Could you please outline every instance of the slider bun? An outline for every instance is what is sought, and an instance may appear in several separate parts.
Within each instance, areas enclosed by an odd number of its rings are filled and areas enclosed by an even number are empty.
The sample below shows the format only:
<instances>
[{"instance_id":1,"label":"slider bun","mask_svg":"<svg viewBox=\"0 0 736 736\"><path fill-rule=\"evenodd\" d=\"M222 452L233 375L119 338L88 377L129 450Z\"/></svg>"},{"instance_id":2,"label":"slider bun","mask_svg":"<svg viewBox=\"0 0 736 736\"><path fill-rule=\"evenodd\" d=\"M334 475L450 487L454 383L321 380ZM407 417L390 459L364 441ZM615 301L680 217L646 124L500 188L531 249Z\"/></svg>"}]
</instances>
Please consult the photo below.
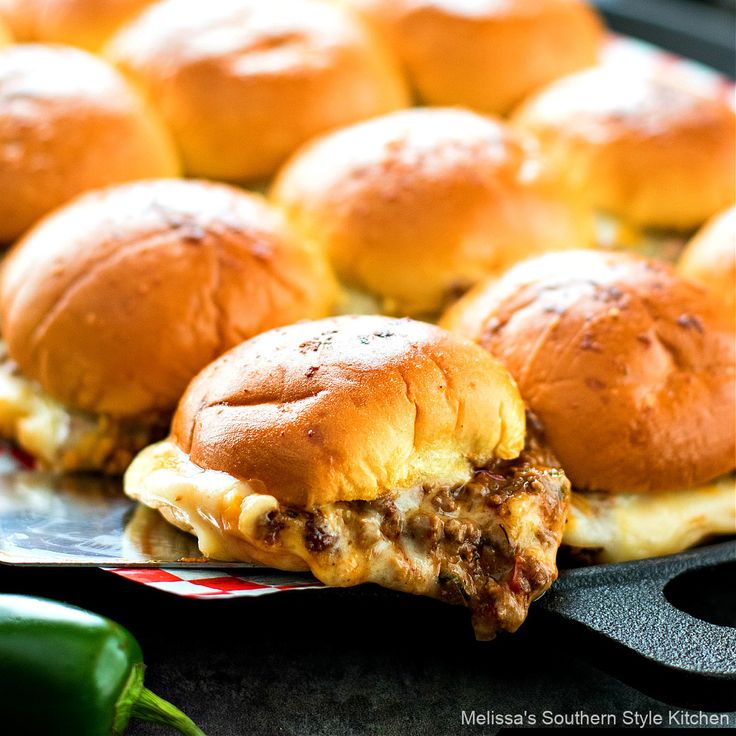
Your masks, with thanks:
<instances>
[{"instance_id":1,"label":"slider bun","mask_svg":"<svg viewBox=\"0 0 736 736\"><path fill-rule=\"evenodd\" d=\"M596 63L603 36L602 24L590 6L582 0L484 0L458 3L446 0L343 0L359 9L387 39L404 66L413 87L424 102L436 105L464 105L487 112L505 114L532 92L552 80Z\"/></svg>"},{"instance_id":2,"label":"slider bun","mask_svg":"<svg viewBox=\"0 0 736 736\"><path fill-rule=\"evenodd\" d=\"M713 218L702 228L690 242L680 258L678 269L682 275L702 283L706 288L716 293L723 299L732 315L736 306L736 207L732 207Z\"/></svg>"},{"instance_id":3,"label":"slider bun","mask_svg":"<svg viewBox=\"0 0 736 736\"><path fill-rule=\"evenodd\" d=\"M408 105L408 98L400 72L372 34L353 15L323 0L164 0L151 7L112 40L107 55L153 100L173 131L189 174L233 181L266 179L295 148L318 133Z\"/></svg>"},{"instance_id":4,"label":"slider bun","mask_svg":"<svg viewBox=\"0 0 736 736\"><path fill-rule=\"evenodd\" d=\"M700 287L678 276L669 266L629 254L582 251L546 255L517 266L495 282L477 287L446 314L443 325L475 340L501 360L516 379L524 399L543 424L548 442L575 488L616 492L665 490L700 485L734 468L736 392L733 325L716 298Z\"/></svg>"},{"instance_id":5,"label":"slider bun","mask_svg":"<svg viewBox=\"0 0 736 736\"><path fill-rule=\"evenodd\" d=\"M523 450L525 432L524 406L512 378L486 351L431 324L373 316L348 316L293 325L265 333L233 349L200 373L183 396L173 422L172 438L197 466L224 472L251 483L259 493L273 494L281 503L304 507L336 501L371 500L389 491L397 491L428 483L456 483L468 480L474 466L481 466L495 458L513 459Z\"/></svg>"},{"instance_id":6,"label":"slider bun","mask_svg":"<svg viewBox=\"0 0 736 736\"><path fill-rule=\"evenodd\" d=\"M0 242L10 242L20 235L45 213L84 191L106 185L141 178L177 175L179 168L177 158L169 137L153 114L116 71L87 52L67 47L28 44L10 46L0 51Z\"/></svg>"},{"instance_id":7,"label":"slider bun","mask_svg":"<svg viewBox=\"0 0 736 736\"><path fill-rule=\"evenodd\" d=\"M0 0L0 14L12 29L17 40L22 42L35 41L52 42L79 46L95 52L122 25L155 0Z\"/></svg>"},{"instance_id":8,"label":"slider bun","mask_svg":"<svg viewBox=\"0 0 736 736\"><path fill-rule=\"evenodd\" d=\"M8 45L12 43L13 39L10 29L1 16L0 17L0 47Z\"/></svg>"},{"instance_id":9,"label":"slider bun","mask_svg":"<svg viewBox=\"0 0 736 736\"><path fill-rule=\"evenodd\" d=\"M84 195L43 220L9 253L0 283L0 316L9 355L26 377L36 380L47 393L71 407L123 417L172 409L191 378L203 367L227 349L258 332L302 318L325 316L331 306L335 283L321 258L295 240L280 216L261 197L223 185L173 179L133 183Z\"/></svg>"},{"instance_id":10,"label":"slider bun","mask_svg":"<svg viewBox=\"0 0 736 736\"><path fill-rule=\"evenodd\" d=\"M326 135L302 148L281 171L272 189L272 199L284 208L297 230L325 249L343 280L350 286L380 297L386 312L422 316L438 313L450 299L482 278L532 254L548 250L587 246L593 237L591 212L570 199L541 169L534 141L516 133L500 122L462 109L424 108L397 112Z\"/></svg>"},{"instance_id":11,"label":"slider bun","mask_svg":"<svg viewBox=\"0 0 736 736\"><path fill-rule=\"evenodd\" d=\"M598 67L555 82L525 103L514 117L515 124L539 138L551 165L559 177L586 194L594 206L639 226L683 230L692 229L733 202L736 195L734 164L736 153L736 113L723 101L702 96L675 82L642 73L623 72L607 67Z\"/></svg>"}]
</instances>

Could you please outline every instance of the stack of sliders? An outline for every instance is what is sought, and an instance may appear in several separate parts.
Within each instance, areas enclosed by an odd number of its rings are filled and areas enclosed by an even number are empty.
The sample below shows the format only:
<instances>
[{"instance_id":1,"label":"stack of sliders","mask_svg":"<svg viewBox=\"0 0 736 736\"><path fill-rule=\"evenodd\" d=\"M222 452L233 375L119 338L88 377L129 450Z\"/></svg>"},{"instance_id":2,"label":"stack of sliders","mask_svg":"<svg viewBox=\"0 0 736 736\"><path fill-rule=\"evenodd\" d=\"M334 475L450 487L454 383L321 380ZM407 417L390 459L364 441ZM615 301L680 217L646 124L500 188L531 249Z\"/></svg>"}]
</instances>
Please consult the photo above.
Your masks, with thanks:
<instances>
[{"instance_id":1,"label":"stack of sliders","mask_svg":"<svg viewBox=\"0 0 736 736\"><path fill-rule=\"evenodd\" d=\"M631 78L603 63L604 28L584 0L117 0L0 0L0 13L21 43L0 49L0 241L11 244L0 275L0 318L5 350L0 367L0 433L52 470L125 473L124 491L196 537L205 556L312 572L331 586L372 582L470 607L478 638L516 629L557 575L556 556L562 542L568 561L617 561L673 552L736 528L734 516L734 112L723 102L659 75ZM628 253L594 250L602 241L621 250L656 232L654 255L664 230L683 242L702 226L676 267ZM267 187L267 199L235 186ZM180 173L227 182L171 179ZM616 225L601 236L600 217ZM0 24L0 47L11 41Z\"/></svg>"}]
</instances>

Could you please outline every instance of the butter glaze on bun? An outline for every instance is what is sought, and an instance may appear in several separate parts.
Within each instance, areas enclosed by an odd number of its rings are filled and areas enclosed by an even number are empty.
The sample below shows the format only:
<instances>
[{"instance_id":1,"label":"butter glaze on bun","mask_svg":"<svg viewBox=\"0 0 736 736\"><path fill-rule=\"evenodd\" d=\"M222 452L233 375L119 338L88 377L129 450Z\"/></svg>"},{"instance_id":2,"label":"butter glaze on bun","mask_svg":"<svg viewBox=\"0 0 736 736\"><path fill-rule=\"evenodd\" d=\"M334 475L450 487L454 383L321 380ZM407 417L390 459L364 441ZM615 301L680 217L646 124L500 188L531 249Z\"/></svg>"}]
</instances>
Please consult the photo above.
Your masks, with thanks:
<instances>
[{"instance_id":1,"label":"butter glaze on bun","mask_svg":"<svg viewBox=\"0 0 736 736\"><path fill-rule=\"evenodd\" d=\"M667 229L686 230L694 228L733 202L736 195L736 114L725 102L701 95L673 81L645 73L622 72L613 67L598 67L554 82L522 105L512 118L516 126L536 136L558 177L586 195L596 208L639 226Z\"/></svg>"},{"instance_id":2,"label":"butter glaze on bun","mask_svg":"<svg viewBox=\"0 0 736 736\"><path fill-rule=\"evenodd\" d=\"M549 250L588 246L592 239L592 213L545 176L534 141L513 131L499 121L461 109L425 108L397 112L329 134L303 147L279 173L270 198L283 208L298 232L325 250L346 285L377 297L384 312L414 316L435 316L454 297L481 279L528 256Z\"/></svg>"},{"instance_id":3,"label":"butter glaze on bun","mask_svg":"<svg viewBox=\"0 0 736 736\"><path fill-rule=\"evenodd\" d=\"M260 197L227 186L195 181L160 180L132 183L84 195L43 220L9 253L0 282L0 312L8 353L25 377L37 381L48 394L70 407L122 417L172 409L191 378L208 363L229 348L259 332L303 318L319 317L328 314L336 286L323 259L296 240L279 214Z\"/></svg>"},{"instance_id":4,"label":"butter glaze on bun","mask_svg":"<svg viewBox=\"0 0 736 736\"><path fill-rule=\"evenodd\" d=\"M28 44L10 46L0 50L0 242L10 242L19 236L44 214L84 191L134 179L178 175L178 159L167 133L142 100L117 72L95 56L69 47Z\"/></svg>"},{"instance_id":5,"label":"butter glaze on bun","mask_svg":"<svg viewBox=\"0 0 736 736\"><path fill-rule=\"evenodd\" d=\"M317 0L162 0L144 12L111 41L107 56L137 83L168 122L179 145L189 174L231 181L250 181L268 178L291 152L314 135L409 104L401 73L378 41L356 16L328 2Z\"/></svg>"},{"instance_id":6,"label":"butter glaze on bun","mask_svg":"<svg viewBox=\"0 0 736 736\"><path fill-rule=\"evenodd\" d=\"M384 36L402 62L413 87L424 102L435 105L463 105L486 112L505 114L527 96L550 81L596 63L603 36L603 26L591 6L580 0L443 0L342 0L358 9Z\"/></svg>"},{"instance_id":7,"label":"butter glaze on bun","mask_svg":"<svg viewBox=\"0 0 736 736\"><path fill-rule=\"evenodd\" d=\"M736 207L732 207L713 218L700 230L690 242L681 257L678 267L681 274L699 282L709 290L719 295L723 300L732 317L736 308Z\"/></svg>"},{"instance_id":8,"label":"butter glaze on bun","mask_svg":"<svg viewBox=\"0 0 736 736\"><path fill-rule=\"evenodd\" d=\"M524 406L512 379L496 360L473 344L426 323L369 316L346 316L274 329L233 349L203 371L190 385L173 419L172 438L196 465L250 481L283 503L307 507L317 503L374 499L382 494L431 482L452 484L468 479L473 469L495 458L513 459L523 450L525 434Z\"/></svg>"},{"instance_id":9,"label":"butter glaze on bun","mask_svg":"<svg viewBox=\"0 0 736 736\"><path fill-rule=\"evenodd\" d=\"M520 264L495 282L481 285L450 309L441 324L479 342L502 362L516 379L523 397L542 422L551 449L557 455L575 489L617 492L642 492L686 488L702 484L735 468L736 342L733 325L716 298L697 285L678 276L669 266L629 254L586 251L551 254Z\"/></svg>"},{"instance_id":10,"label":"butter glaze on bun","mask_svg":"<svg viewBox=\"0 0 736 736\"><path fill-rule=\"evenodd\" d=\"M156 0L0 0L0 17L4 18L12 29L17 40L23 42L51 42L77 46L96 52L118 28L131 19L141 10Z\"/></svg>"}]
</instances>

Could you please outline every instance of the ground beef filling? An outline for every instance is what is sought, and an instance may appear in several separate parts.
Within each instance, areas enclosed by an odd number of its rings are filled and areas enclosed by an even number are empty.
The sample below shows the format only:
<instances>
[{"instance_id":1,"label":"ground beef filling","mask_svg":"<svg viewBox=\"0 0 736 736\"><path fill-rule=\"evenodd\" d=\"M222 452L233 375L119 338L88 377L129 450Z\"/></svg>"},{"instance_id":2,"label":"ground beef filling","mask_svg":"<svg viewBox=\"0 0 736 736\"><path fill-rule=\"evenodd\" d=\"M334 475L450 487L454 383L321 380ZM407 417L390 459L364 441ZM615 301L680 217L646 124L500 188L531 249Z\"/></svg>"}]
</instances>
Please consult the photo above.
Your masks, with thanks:
<instances>
[{"instance_id":1,"label":"ground beef filling","mask_svg":"<svg viewBox=\"0 0 736 736\"><path fill-rule=\"evenodd\" d=\"M477 638L492 638L498 630L515 630L523 622L530 602L544 592L556 578L555 555L562 537L570 485L555 461L539 440L532 436L521 456L514 461L498 461L476 471L471 481L458 487L422 487L403 499L388 495L375 500L337 503L307 511L285 507L264 515L257 524L259 541L267 545L291 545L296 537L312 558L309 565L317 572L329 562L333 568L357 555L365 560L365 580L410 592L428 595L471 608Z\"/></svg>"}]
</instances>

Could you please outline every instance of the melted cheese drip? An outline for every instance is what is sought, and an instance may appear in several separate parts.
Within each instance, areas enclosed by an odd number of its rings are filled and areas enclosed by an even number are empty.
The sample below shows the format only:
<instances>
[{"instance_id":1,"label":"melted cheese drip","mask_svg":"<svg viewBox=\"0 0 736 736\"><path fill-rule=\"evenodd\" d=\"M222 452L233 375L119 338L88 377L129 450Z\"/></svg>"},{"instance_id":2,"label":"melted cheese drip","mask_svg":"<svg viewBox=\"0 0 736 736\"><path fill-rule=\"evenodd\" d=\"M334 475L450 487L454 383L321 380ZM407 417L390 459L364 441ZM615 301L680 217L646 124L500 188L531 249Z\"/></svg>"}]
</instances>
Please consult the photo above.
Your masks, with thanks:
<instances>
[{"instance_id":1,"label":"melted cheese drip","mask_svg":"<svg viewBox=\"0 0 736 736\"><path fill-rule=\"evenodd\" d=\"M646 494L610 494L573 492L569 517L562 544L585 549L600 550L596 558L602 562L619 562L677 553L711 536L736 533L736 478L728 475L708 485L692 489Z\"/></svg>"}]
</instances>

